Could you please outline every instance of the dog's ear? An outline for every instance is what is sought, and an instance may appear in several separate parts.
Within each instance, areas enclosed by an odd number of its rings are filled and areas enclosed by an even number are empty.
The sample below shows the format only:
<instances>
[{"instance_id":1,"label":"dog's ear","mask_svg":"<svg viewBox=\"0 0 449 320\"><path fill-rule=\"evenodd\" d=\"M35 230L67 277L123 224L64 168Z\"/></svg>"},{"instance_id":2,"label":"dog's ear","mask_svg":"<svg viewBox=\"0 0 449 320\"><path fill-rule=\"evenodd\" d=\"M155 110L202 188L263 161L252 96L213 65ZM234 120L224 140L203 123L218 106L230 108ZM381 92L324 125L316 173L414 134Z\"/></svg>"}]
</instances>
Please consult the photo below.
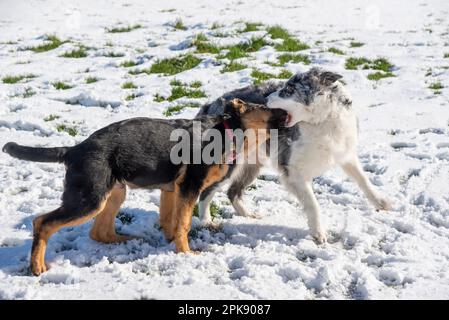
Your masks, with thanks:
<instances>
[{"instance_id":1,"label":"dog's ear","mask_svg":"<svg viewBox=\"0 0 449 320\"><path fill-rule=\"evenodd\" d=\"M232 108L234 108L238 113L242 114L246 112L247 110L247 104L242 100L237 98L233 98L235 99L231 100L231 104Z\"/></svg>"},{"instance_id":2,"label":"dog's ear","mask_svg":"<svg viewBox=\"0 0 449 320\"><path fill-rule=\"evenodd\" d=\"M331 85L338 80L342 78L342 76L336 73L326 71L319 73L319 78L320 84L327 86L329 86Z\"/></svg>"}]
</instances>

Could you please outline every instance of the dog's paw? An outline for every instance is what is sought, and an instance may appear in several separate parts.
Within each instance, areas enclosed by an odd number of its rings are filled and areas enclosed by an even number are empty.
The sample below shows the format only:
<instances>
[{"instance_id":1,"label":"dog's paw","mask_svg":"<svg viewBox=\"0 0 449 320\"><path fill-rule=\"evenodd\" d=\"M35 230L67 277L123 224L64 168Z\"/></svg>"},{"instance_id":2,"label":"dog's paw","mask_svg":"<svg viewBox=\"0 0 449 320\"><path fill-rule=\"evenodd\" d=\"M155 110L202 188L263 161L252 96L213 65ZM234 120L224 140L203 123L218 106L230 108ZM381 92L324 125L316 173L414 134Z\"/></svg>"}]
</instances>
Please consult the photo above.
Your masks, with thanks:
<instances>
[{"instance_id":1,"label":"dog's paw","mask_svg":"<svg viewBox=\"0 0 449 320\"><path fill-rule=\"evenodd\" d=\"M203 220L205 221L200 221L200 226L203 228L215 230L219 229L221 225L220 223L214 222L211 220Z\"/></svg>"},{"instance_id":2,"label":"dog's paw","mask_svg":"<svg viewBox=\"0 0 449 320\"><path fill-rule=\"evenodd\" d=\"M327 237L325 232L321 231L317 231L313 233L312 232L312 236L314 241L317 245L319 245L323 244L327 242Z\"/></svg>"},{"instance_id":3,"label":"dog's paw","mask_svg":"<svg viewBox=\"0 0 449 320\"><path fill-rule=\"evenodd\" d=\"M390 200L386 197L383 196L379 196L372 200L374 207L375 205L376 211L378 211L383 210L388 211L392 209L392 201Z\"/></svg>"},{"instance_id":4,"label":"dog's paw","mask_svg":"<svg viewBox=\"0 0 449 320\"><path fill-rule=\"evenodd\" d=\"M30 269L31 273L35 276L38 276L45 272L49 270L49 265L48 267L47 263L32 263L30 267Z\"/></svg>"},{"instance_id":5,"label":"dog's paw","mask_svg":"<svg viewBox=\"0 0 449 320\"><path fill-rule=\"evenodd\" d=\"M262 219L263 216L261 214L253 212L254 213L249 213L245 216L247 217L255 219Z\"/></svg>"}]
</instances>

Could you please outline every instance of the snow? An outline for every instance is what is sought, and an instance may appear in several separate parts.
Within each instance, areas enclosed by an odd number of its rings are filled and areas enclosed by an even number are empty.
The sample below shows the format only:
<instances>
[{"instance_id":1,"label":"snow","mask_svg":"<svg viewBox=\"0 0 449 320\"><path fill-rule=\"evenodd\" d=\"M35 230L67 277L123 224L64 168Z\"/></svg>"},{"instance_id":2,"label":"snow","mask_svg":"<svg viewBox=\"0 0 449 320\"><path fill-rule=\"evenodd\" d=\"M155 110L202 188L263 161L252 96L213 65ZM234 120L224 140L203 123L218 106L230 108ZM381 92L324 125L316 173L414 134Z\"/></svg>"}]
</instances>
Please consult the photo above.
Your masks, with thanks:
<instances>
[{"instance_id":1,"label":"snow","mask_svg":"<svg viewBox=\"0 0 449 320\"><path fill-rule=\"evenodd\" d=\"M195 217L190 244L200 255L175 254L173 244L167 243L160 229L158 219L159 191L130 191L122 211L133 218L129 224L117 220L117 231L140 238L123 244L99 244L88 237L90 223L60 231L50 239L47 254L51 270L38 277L30 276L27 269L32 236L32 218L58 207L63 187L63 165L24 162L0 152L0 299L390 299L449 299L449 293L449 96L449 59L443 56L449 52L449 3L445 0L377 1L375 5L365 1L348 0L335 2L291 0L274 2L266 0L236 1L94 1L77 0L62 4L58 1L8 1L0 1L0 77L31 73L38 76L15 84L0 83L0 146L9 141L38 146L68 146L81 141L94 131L114 121L137 116L163 117L163 111L175 102L154 103L153 95L169 95L172 76L140 74L132 77L119 63L132 59L140 64L134 68L148 68L156 58L170 57L193 50L187 47L194 36L201 32L211 37L211 24L217 22L224 26L218 31L234 34L226 38L212 38L220 44L238 43L260 32L236 35L235 31L243 26L236 21L257 21L266 25L281 24L312 48L302 52L312 59L311 66L289 63L286 68L293 72L304 71L315 64L342 73L360 119L360 138L359 155L366 173L374 184L394 200L394 209L389 212L376 212L353 183L336 168L315 181L314 186L329 236L329 243L318 247L311 239L300 204L279 183L274 172L267 168L246 194L247 207L261 215L262 219L235 217L224 192L214 199L225 212L220 230L201 229ZM229 90L249 84L251 69L223 74L212 55L204 54L200 66L174 76L184 82L201 81L208 98L178 100L202 103L214 99ZM347 56L374 58L385 57L395 65L394 76L374 83L366 78L368 71L345 70L344 65ZM275 60L276 52L271 45L243 60L250 66L271 72L281 70L264 63ZM73 41L50 51L38 53L22 49L43 43L45 33ZM87 58L71 59L58 56L76 47L77 42L90 48ZM125 26L139 24L143 27L127 33L106 33L106 29L120 24ZM56 129L59 124L76 127L79 133L73 137ZM175 32L170 24L181 17L188 30ZM56 81L63 81L75 87L58 92L51 84ZM444 85L441 94L435 94L427 87L438 80ZM198 110L188 108L175 117L193 117ZM139 88L132 90L120 89L125 81L133 81ZM366 44L358 49L348 47L352 38ZM346 55L336 55L326 51L331 46L345 51ZM103 52L123 53L125 57L107 58ZM20 97L29 86L36 94L27 98ZM98 82L85 84L87 76L100 78ZM50 114L59 115L59 120L44 121ZM133 92L138 97L128 102L124 97ZM425 76L430 67L433 74Z\"/></svg>"}]
</instances>

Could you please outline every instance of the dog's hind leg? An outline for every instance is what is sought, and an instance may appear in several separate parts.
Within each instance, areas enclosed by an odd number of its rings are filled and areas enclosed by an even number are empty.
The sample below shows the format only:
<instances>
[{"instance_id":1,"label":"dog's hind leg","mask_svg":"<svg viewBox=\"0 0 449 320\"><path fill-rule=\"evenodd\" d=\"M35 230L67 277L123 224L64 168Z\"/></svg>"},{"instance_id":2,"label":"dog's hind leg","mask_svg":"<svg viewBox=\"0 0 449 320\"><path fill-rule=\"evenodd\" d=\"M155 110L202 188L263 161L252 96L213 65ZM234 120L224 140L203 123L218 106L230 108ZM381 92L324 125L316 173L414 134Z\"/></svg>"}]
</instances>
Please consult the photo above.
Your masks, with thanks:
<instances>
[{"instance_id":1,"label":"dog's hind leg","mask_svg":"<svg viewBox=\"0 0 449 320\"><path fill-rule=\"evenodd\" d=\"M237 175L233 179L227 193L230 200L235 210L236 215L248 217L259 218L258 214L250 213L244 206L242 197L244 191L256 178L260 170L260 165L254 164L244 164L241 168L237 168L233 170L238 170Z\"/></svg>"},{"instance_id":2,"label":"dog's hind leg","mask_svg":"<svg viewBox=\"0 0 449 320\"><path fill-rule=\"evenodd\" d=\"M348 176L354 180L360 188L371 203L375 206L376 210L391 210L391 202L385 197L377 192L364 173L362 169L359 161L355 155L352 160L343 164L342 168Z\"/></svg>"},{"instance_id":3,"label":"dog's hind leg","mask_svg":"<svg viewBox=\"0 0 449 320\"><path fill-rule=\"evenodd\" d=\"M325 233L321 225L320 212L320 208L313 191L312 185L312 181L308 179L303 178L301 174L291 174L282 179L283 182L290 191L302 202L304 210L307 216L307 219L311 234L314 239L316 243L321 244L326 242L327 238Z\"/></svg>"},{"instance_id":4,"label":"dog's hind leg","mask_svg":"<svg viewBox=\"0 0 449 320\"><path fill-rule=\"evenodd\" d=\"M115 219L118 213L121 206L125 200L126 196L126 186L118 184L111 190L110 195L102 212L99 213L95 220L90 232L90 237L94 240L99 242L108 243L117 243L126 241L132 239L132 237L122 235L118 235L115 230Z\"/></svg>"},{"instance_id":5,"label":"dog's hind leg","mask_svg":"<svg viewBox=\"0 0 449 320\"><path fill-rule=\"evenodd\" d=\"M81 224L93 218L103 211L106 205L107 199L109 195L108 195L98 204L96 209L88 211L87 214L80 206L79 210L73 211L69 211L63 206L50 213L38 217L33 220L33 240L30 265L31 270L34 275L39 275L47 270L47 267L45 261L45 255L47 243L50 236L62 228L74 226Z\"/></svg>"}]
</instances>

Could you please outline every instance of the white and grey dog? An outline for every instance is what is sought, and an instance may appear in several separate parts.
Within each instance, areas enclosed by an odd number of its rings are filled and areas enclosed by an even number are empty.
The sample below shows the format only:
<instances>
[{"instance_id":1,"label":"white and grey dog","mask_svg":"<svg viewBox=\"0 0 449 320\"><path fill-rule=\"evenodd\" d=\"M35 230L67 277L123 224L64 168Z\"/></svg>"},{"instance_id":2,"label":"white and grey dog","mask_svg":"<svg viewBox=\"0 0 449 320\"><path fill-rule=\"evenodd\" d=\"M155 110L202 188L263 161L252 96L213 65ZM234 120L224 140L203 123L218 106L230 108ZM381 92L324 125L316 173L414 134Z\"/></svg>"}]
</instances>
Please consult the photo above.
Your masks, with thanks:
<instances>
[{"instance_id":1,"label":"white and grey dog","mask_svg":"<svg viewBox=\"0 0 449 320\"><path fill-rule=\"evenodd\" d=\"M269 108L280 108L288 112L286 129L281 129L279 143L279 161L276 165L279 170L281 183L302 202L311 233L317 243L326 242L327 238L320 220L320 208L312 188L312 180L332 167L340 166L348 176L354 180L377 210L387 210L391 208L390 201L376 190L364 174L357 156L357 118L352 106L352 100L339 80L341 76L335 73L312 67L308 72L296 74L283 84L256 87L252 86L229 93L223 96L225 100L235 97L252 102L260 103L264 101ZM260 167L256 165L240 165L233 169L228 178L232 181L228 194L237 214L250 215L243 206L241 198L243 190L256 178ZM200 216L203 223L210 223L209 204L219 184L204 192L200 200ZM202 108L200 114L212 114L221 112L219 100Z\"/></svg>"}]
</instances>

